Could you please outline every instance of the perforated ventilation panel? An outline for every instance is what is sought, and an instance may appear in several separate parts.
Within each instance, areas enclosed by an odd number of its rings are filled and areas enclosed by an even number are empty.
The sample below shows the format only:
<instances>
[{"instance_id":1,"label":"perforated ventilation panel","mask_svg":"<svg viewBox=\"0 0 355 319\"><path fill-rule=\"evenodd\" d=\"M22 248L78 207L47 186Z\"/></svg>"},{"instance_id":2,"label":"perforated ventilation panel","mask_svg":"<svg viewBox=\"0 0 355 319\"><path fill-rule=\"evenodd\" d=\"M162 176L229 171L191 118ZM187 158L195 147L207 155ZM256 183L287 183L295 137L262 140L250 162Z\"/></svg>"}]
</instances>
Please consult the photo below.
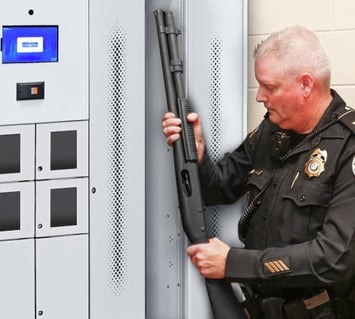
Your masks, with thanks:
<instances>
[{"instance_id":1,"label":"perforated ventilation panel","mask_svg":"<svg viewBox=\"0 0 355 319\"><path fill-rule=\"evenodd\" d=\"M209 145L211 158L214 162L219 159L221 155L221 92L222 46L222 41L219 36L214 36L209 42L210 50L210 85L209 92L210 96L209 101L209 124L210 138ZM220 235L221 228L219 215L220 211L218 207L211 207L206 210L206 223L208 235L212 237Z\"/></svg>"},{"instance_id":2,"label":"perforated ventilation panel","mask_svg":"<svg viewBox=\"0 0 355 319\"><path fill-rule=\"evenodd\" d=\"M127 188L127 98L127 38L125 32L118 26L112 30L109 39L109 68L108 72L109 80L109 92L108 96L109 114L109 120L108 124L109 134L109 177L109 211L110 209L109 222L110 231L109 240L109 284L114 293L118 295L124 290L127 283L127 213L128 209Z\"/></svg>"}]
</instances>

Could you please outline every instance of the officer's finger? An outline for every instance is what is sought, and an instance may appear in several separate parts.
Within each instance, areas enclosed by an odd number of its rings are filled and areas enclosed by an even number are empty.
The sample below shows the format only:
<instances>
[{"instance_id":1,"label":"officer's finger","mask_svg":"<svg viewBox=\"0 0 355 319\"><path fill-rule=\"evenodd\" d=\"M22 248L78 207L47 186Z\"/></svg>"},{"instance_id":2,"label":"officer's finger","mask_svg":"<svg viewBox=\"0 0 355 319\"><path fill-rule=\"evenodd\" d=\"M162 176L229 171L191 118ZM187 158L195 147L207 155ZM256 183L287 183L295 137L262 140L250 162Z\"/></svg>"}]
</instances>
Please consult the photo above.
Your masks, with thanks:
<instances>
[{"instance_id":1,"label":"officer's finger","mask_svg":"<svg viewBox=\"0 0 355 319\"><path fill-rule=\"evenodd\" d=\"M199 116L198 114L194 112L190 112L187 116L188 121L191 123L195 122L195 121L199 120Z\"/></svg>"},{"instance_id":2,"label":"officer's finger","mask_svg":"<svg viewBox=\"0 0 355 319\"><path fill-rule=\"evenodd\" d=\"M163 117L163 122L165 119L172 118L176 117L176 115L172 112L166 112Z\"/></svg>"},{"instance_id":3,"label":"officer's finger","mask_svg":"<svg viewBox=\"0 0 355 319\"><path fill-rule=\"evenodd\" d=\"M202 126L200 118L198 114L193 112L191 113L189 113L187 117L188 121L192 124L194 131L194 132L196 139L200 139L202 136Z\"/></svg>"},{"instance_id":4,"label":"officer's finger","mask_svg":"<svg viewBox=\"0 0 355 319\"><path fill-rule=\"evenodd\" d=\"M172 118L168 118L162 121L162 126L163 128L175 126L180 126L181 124L181 120L178 118L174 117Z\"/></svg>"},{"instance_id":5,"label":"officer's finger","mask_svg":"<svg viewBox=\"0 0 355 319\"><path fill-rule=\"evenodd\" d=\"M180 125L181 122L176 116L173 112L169 112L165 113L162 119L162 126L165 127L171 125Z\"/></svg>"},{"instance_id":6,"label":"officer's finger","mask_svg":"<svg viewBox=\"0 0 355 319\"><path fill-rule=\"evenodd\" d=\"M188 256L192 257L199 251L200 247L200 245L192 245L188 247L187 247L186 251Z\"/></svg>"},{"instance_id":7,"label":"officer's finger","mask_svg":"<svg viewBox=\"0 0 355 319\"><path fill-rule=\"evenodd\" d=\"M175 134L168 136L166 139L167 144L170 146L172 146L178 139L179 141L180 135L181 134Z\"/></svg>"}]
</instances>

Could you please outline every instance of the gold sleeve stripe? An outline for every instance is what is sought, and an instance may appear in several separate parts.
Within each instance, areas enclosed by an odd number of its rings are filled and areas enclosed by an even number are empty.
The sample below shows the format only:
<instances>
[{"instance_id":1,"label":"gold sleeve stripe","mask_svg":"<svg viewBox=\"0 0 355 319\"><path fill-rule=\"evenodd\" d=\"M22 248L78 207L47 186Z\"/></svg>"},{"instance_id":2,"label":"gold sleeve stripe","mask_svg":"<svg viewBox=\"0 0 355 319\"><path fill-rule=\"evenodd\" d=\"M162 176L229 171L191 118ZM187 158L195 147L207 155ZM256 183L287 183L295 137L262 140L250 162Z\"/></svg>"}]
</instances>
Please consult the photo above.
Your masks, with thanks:
<instances>
[{"instance_id":1,"label":"gold sleeve stripe","mask_svg":"<svg viewBox=\"0 0 355 319\"><path fill-rule=\"evenodd\" d=\"M279 259L280 260L269 261L264 263L264 265L270 273L278 273L283 272L290 271L290 269L286 264L284 261Z\"/></svg>"},{"instance_id":2,"label":"gold sleeve stripe","mask_svg":"<svg viewBox=\"0 0 355 319\"><path fill-rule=\"evenodd\" d=\"M282 266L285 271L289 271L290 269L289 268L282 260L278 260L278 261Z\"/></svg>"},{"instance_id":3,"label":"gold sleeve stripe","mask_svg":"<svg viewBox=\"0 0 355 319\"><path fill-rule=\"evenodd\" d=\"M280 271L274 263L275 262L270 262L268 263L270 267L275 271L273 272L279 272Z\"/></svg>"},{"instance_id":4,"label":"gold sleeve stripe","mask_svg":"<svg viewBox=\"0 0 355 319\"><path fill-rule=\"evenodd\" d=\"M278 270L279 272L284 271L283 267L277 262L279 261L273 261L273 263Z\"/></svg>"},{"instance_id":5,"label":"gold sleeve stripe","mask_svg":"<svg viewBox=\"0 0 355 319\"><path fill-rule=\"evenodd\" d=\"M279 272L279 269L277 267L274 262L271 262L269 263L271 266L275 271L275 272Z\"/></svg>"},{"instance_id":6,"label":"gold sleeve stripe","mask_svg":"<svg viewBox=\"0 0 355 319\"><path fill-rule=\"evenodd\" d=\"M279 272L279 270L275 264L273 263L275 262L268 262L269 266L275 271L273 272Z\"/></svg>"},{"instance_id":7,"label":"gold sleeve stripe","mask_svg":"<svg viewBox=\"0 0 355 319\"><path fill-rule=\"evenodd\" d=\"M276 272L275 271L270 265L269 263L264 263L264 264L268 270L272 273Z\"/></svg>"},{"instance_id":8,"label":"gold sleeve stripe","mask_svg":"<svg viewBox=\"0 0 355 319\"><path fill-rule=\"evenodd\" d=\"M274 262L280 270L281 271L286 271L287 270L284 266L280 260Z\"/></svg>"}]
</instances>

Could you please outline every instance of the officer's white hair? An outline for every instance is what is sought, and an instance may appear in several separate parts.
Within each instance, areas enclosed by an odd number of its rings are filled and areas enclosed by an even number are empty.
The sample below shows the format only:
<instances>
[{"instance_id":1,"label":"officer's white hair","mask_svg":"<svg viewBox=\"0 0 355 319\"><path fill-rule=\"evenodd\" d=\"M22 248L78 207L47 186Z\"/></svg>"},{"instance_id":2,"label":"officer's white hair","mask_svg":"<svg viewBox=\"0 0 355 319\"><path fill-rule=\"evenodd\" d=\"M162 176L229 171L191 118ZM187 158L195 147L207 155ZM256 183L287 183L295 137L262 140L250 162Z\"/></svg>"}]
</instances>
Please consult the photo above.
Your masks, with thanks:
<instances>
[{"instance_id":1,"label":"officer's white hair","mask_svg":"<svg viewBox=\"0 0 355 319\"><path fill-rule=\"evenodd\" d=\"M324 48L323 44L316 34L312 31L300 26L296 26L286 28L269 36L268 38L257 45L254 51L255 62L264 57L272 57L280 61L280 68L281 64L285 68L284 72L290 72L290 75L296 75L305 72L309 72L323 84L325 88L329 88L330 84L330 78L331 74L329 58Z\"/></svg>"}]
</instances>

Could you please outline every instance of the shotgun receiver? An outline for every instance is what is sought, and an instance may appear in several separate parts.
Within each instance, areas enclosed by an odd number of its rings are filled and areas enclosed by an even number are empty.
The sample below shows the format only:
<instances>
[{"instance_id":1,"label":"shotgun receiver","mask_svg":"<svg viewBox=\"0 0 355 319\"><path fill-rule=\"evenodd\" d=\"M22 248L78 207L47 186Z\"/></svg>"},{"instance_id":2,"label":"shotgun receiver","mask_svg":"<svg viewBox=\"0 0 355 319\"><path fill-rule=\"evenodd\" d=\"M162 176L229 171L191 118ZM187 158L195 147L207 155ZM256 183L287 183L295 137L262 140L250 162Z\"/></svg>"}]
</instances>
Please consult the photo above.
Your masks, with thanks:
<instances>
[{"instance_id":1,"label":"shotgun receiver","mask_svg":"<svg viewBox=\"0 0 355 319\"><path fill-rule=\"evenodd\" d=\"M175 172L179 202L179 206L183 229L189 240L193 244L204 243L208 242L208 237L205 230L204 213L204 207L202 199L198 172L197 155L194 133L192 126L187 120L187 115L190 111L189 103L185 95L185 90L183 74L183 63L179 56L177 36L181 33L177 30L172 12L158 9L154 11L158 36L159 44L168 110L176 114L182 121L181 125L182 129L181 138L175 142L173 147ZM244 319L246 316L241 305L238 301L232 288L231 284L223 280L210 279L206 279L206 286L213 314L215 319Z\"/></svg>"}]
</instances>

